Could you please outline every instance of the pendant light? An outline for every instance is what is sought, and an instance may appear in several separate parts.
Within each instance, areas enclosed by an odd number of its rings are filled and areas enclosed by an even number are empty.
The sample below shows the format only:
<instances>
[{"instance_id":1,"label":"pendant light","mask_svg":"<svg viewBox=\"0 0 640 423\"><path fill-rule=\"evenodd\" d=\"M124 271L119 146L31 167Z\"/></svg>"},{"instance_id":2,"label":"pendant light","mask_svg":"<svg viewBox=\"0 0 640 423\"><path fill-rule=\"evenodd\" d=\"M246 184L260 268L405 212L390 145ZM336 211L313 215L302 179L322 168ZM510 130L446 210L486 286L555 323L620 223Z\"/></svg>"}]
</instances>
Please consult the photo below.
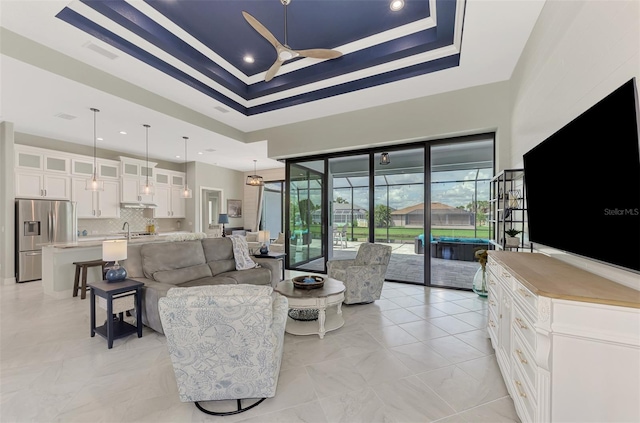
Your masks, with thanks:
<instances>
[{"instance_id":1,"label":"pendant light","mask_svg":"<svg viewBox=\"0 0 640 423\"><path fill-rule=\"evenodd\" d=\"M385 152L382 152L380 158L380 165L386 165L390 164L390 160L389 153Z\"/></svg>"},{"instance_id":2,"label":"pendant light","mask_svg":"<svg viewBox=\"0 0 640 423\"><path fill-rule=\"evenodd\" d=\"M143 195L154 195L154 186L152 181L149 181L149 173L148 150L148 134L150 125L146 124L143 124L146 130L146 178L145 182L141 184L140 191Z\"/></svg>"},{"instance_id":3,"label":"pendant light","mask_svg":"<svg viewBox=\"0 0 640 423\"><path fill-rule=\"evenodd\" d=\"M187 143L188 137L184 136L183 139L184 139L185 151L184 167L185 177L185 182L181 196L183 198L192 198L192 190L188 187L187 178Z\"/></svg>"},{"instance_id":4,"label":"pendant light","mask_svg":"<svg viewBox=\"0 0 640 423\"><path fill-rule=\"evenodd\" d=\"M254 162L254 174L248 176L246 181L246 185L253 186L263 186L264 182L263 177L257 175L256 164L257 160L253 160Z\"/></svg>"},{"instance_id":5,"label":"pendant light","mask_svg":"<svg viewBox=\"0 0 640 423\"><path fill-rule=\"evenodd\" d=\"M97 144L96 125L96 114L101 110L94 108L90 108L94 115L93 124L93 136L94 152L94 156L93 173L92 178L86 181L85 189L92 191L104 191L104 181L98 180L97 175L97 149L96 142Z\"/></svg>"}]
</instances>

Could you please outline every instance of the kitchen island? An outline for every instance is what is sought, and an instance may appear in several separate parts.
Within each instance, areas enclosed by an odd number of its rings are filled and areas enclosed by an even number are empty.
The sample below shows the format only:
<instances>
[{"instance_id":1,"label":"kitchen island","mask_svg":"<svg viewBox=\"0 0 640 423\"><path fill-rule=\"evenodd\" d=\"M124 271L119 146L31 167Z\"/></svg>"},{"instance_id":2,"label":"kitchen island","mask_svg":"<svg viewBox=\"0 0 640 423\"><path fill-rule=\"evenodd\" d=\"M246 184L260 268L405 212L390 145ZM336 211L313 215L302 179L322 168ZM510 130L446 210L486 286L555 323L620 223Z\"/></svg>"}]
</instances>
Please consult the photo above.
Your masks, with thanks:
<instances>
[{"instance_id":1,"label":"kitchen island","mask_svg":"<svg viewBox=\"0 0 640 423\"><path fill-rule=\"evenodd\" d=\"M106 236L81 239L75 242L42 245L42 283L44 294L57 299L63 299L72 297L75 274L75 267L74 262L83 261L98 260L102 258L102 241L108 239L127 239L121 236ZM155 235L138 237L129 239L129 243L134 244L144 243L163 242L167 241L169 236L177 234L176 232ZM102 281L101 268L88 268L87 283Z\"/></svg>"}]
</instances>

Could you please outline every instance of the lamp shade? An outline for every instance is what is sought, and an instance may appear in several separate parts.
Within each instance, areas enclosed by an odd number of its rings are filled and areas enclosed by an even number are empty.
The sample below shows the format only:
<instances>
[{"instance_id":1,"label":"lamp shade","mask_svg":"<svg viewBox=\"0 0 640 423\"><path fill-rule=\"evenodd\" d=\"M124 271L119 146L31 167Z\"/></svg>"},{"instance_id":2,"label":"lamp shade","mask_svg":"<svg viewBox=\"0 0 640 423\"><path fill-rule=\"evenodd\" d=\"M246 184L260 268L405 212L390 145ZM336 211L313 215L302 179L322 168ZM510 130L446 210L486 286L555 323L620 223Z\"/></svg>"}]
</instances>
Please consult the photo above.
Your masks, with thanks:
<instances>
[{"instance_id":1,"label":"lamp shade","mask_svg":"<svg viewBox=\"0 0 640 423\"><path fill-rule=\"evenodd\" d=\"M229 223L229 219L228 214L219 214L218 219L218 223L221 224L227 224Z\"/></svg>"},{"instance_id":2,"label":"lamp shade","mask_svg":"<svg viewBox=\"0 0 640 423\"><path fill-rule=\"evenodd\" d=\"M103 260L108 262L112 261L115 262L121 260L127 259L127 240L108 240L103 242L102 251Z\"/></svg>"},{"instance_id":3,"label":"lamp shade","mask_svg":"<svg viewBox=\"0 0 640 423\"><path fill-rule=\"evenodd\" d=\"M258 241L264 244L268 242L270 239L270 231L264 231L264 230L258 232Z\"/></svg>"}]
</instances>

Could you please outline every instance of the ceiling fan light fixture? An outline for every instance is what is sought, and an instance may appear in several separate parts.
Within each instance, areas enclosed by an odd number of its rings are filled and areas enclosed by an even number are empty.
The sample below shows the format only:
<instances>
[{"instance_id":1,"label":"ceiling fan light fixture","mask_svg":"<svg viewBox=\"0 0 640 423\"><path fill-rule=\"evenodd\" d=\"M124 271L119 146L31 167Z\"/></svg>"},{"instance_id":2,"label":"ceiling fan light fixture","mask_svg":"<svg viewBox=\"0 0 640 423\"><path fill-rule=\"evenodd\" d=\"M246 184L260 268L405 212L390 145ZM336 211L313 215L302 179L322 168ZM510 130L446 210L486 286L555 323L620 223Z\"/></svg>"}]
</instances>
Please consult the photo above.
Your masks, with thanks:
<instances>
[{"instance_id":1,"label":"ceiling fan light fixture","mask_svg":"<svg viewBox=\"0 0 640 423\"><path fill-rule=\"evenodd\" d=\"M405 4L404 0L392 0L390 4L390 9L393 11L397 11L401 10L404 6Z\"/></svg>"},{"instance_id":2,"label":"ceiling fan light fixture","mask_svg":"<svg viewBox=\"0 0 640 423\"><path fill-rule=\"evenodd\" d=\"M248 176L246 181L246 185L253 186L263 186L264 184L264 180L262 176L257 175L256 164L257 160L254 160L254 174Z\"/></svg>"},{"instance_id":3,"label":"ceiling fan light fixture","mask_svg":"<svg viewBox=\"0 0 640 423\"><path fill-rule=\"evenodd\" d=\"M255 60L253 56L249 55L245 55L243 58L244 62L251 64L255 62Z\"/></svg>"},{"instance_id":4,"label":"ceiling fan light fixture","mask_svg":"<svg viewBox=\"0 0 640 423\"><path fill-rule=\"evenodd\" d=\"M391 163L390 160L389 153L385 152L382 152L380 158L380 165L388 165Z\"/></svg>"},{"instance_id":5,"label":"ceiling fan light fixture","mask_svg":"<svg viewBox=\"0 0 640 423\"><path fill-rule=\"evenodd\" d=\"M93 156L94 160L93 167L93 174L91 179L87 180L85 186L85 190L93 191L95 192L100 191L104 191L104 181L99 180L97 176L97 151L96 120L96 114L101 111L96 108L89 108L93 113L93 138L94 152Z\"/></svg>"}]
</instances>

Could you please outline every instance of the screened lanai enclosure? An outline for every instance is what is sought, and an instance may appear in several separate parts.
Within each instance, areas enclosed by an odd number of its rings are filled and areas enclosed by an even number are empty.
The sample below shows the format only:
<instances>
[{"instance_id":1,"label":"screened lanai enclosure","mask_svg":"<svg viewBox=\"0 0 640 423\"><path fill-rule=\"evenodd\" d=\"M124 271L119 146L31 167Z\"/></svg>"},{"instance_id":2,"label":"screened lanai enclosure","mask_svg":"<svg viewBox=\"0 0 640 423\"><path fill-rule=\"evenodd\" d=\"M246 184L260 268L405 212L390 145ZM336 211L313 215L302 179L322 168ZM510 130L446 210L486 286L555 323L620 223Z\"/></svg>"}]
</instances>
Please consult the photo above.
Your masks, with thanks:
<instances>
[{"instance_id":1,"label":"screened lanai enclosure","mask_svg":"<svg viewBox=\"0 0 640 423\"><path fill-rule=\"evenodd\" d=\"M360 244L367 241L391 245L392 256L385 280L464 289L471 289L474 276L479 267L475 254L476 249L489 249L488 237L489 183L494 171L494 134L421 143L372 151L347 153L287 161L287 205L286 216L288 241L287 260L290 269L325 273L327 259L355 258ZM380 163L380 154L388 152L389 164Z\"/></svg>"}]
</instances>

